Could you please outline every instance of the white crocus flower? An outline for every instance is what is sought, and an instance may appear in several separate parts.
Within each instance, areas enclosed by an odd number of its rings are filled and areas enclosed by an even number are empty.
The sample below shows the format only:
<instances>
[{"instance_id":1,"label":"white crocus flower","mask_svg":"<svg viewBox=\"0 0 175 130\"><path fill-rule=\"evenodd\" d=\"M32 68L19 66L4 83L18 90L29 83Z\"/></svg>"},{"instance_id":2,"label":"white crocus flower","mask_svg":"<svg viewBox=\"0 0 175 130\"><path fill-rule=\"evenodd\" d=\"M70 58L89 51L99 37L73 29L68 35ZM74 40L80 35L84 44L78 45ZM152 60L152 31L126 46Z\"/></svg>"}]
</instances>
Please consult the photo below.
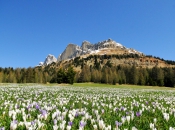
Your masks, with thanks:
<instances>
[{"instance_id":1,"label":"white crocus flower","mask_svg":"<svg viewBox=\"0 0 175 130\"><path fill-rule=\"evenodd\" d=\"M169 127L169 130L175 130L175 128L171 127Z\"/></svg>"},{"instance_id":2,"label":"white crocus flower","mask_svg":"<svg viewBox=\"0 0 175 130\"><path fill-rule=\"evenodd\" d=\"M131 116L131 120L135 119L134 118L134 113L132 113Z\"/></svg>"},{"instance_id":3,"label":"white crocus flower","mask_svg":"<svg viewBox=\"0 0 175 130\"><path fill-rule=\"evenodd\" d=\"M60 129L63 130L65 129L65 123L63 121L60 125Z\"/></svg>"},{"instance_id":4,"label":"white crocus flower","mask_svg":"<svg viewBox=\"0 0 175 130\"><path fill-rule=\"evenodd\" d=\"M154 119L154 124L158 123L157 122L157 119L155 117Z\"/></svg>"},{"instance_id":5,"label":"white crocus flower","mask_svg":"<svg viewBox=\"0 0 175 130\"><path fill-rule=\"evenodd\" d=\"M126 119L125 117L122 117L121 120L123 124L125 123Z\"/></svg>"},{"instance_id":6,"label":"white crocus flower","mask_svg":"<svg viewBox=\"0 0 175 130\"><path fill-rule=\"evenodd\" d=\"M28 130L34 130L34 128L33 127L29 127Z\"/></svg>"},{"instance_id":7,"label":"white crocus flower","mask_svg":"<svg viewBox=\"0 0 175 130\"><path fill-rule=\"evenodd\" d=\"M129 124L130 122L131 117L130 116L126 116L126 119Z\"/></svg>"},{"instance_id":8,"label":"white crocus flower","mask_svg":"<svg viewBox=\"0 0 175 130\"><path fill-rule=\"evenodd\" d=\"M9 117L11 117L13 113L12 111L9 111Z\"/></svg>"},{"instance_id":9,"label":"white crocus flower","mask_svg":"<svg viewBox=\"0 0 175 130\"><path fill-rule=\"evenodd\" d=\"M93 119L91 119L91 124L94 124L95 122L95 120Z\"/></svg>"},{"instance_id":10,"label":"white crocus flower","mask_svg":"<svg viewBox=\"0 0 175 130\"><path fill-rule=\"evenodd\" d=\"M169 114L167 113L163 113L164 117L164 118L167 122L169 119Z\"/></svg>"},{"instance_id":11,"label":"white crocus flower","mask_svg":"<svg viewBox=\"0 0 175 130\"><path fill-rule=\"evenodd\" d=\"M15 130L17 127L17 122L16 121L12 121L10 125L10 130Z\"/></svg>"},{"instance_id":12,"label":"white crocus flower","mask_svg":"<svg viewBox=\"0 0 175 130\"><path fill-rule=\"evenodd\" d=\"M19 122L18 126L23 126L24 124L24 122Z\"/></svg>"},{"instance_id":13,"label":"white crocus flower","mask_svg":"<svg viewBox=\"0 0 175 130\"><path fill-rule=\"evenodd\" d=\"M71 126L69 124L66 128L67 130L71 130Z\"/></svg>"},{"instance_id":14,"label":"white crocus flower","mask_svg":"<svg viewBox=\"0 0 175 130\"><path fill-rule=\"evenodd\" d=\"M89 116L87 112L85 115L85 118L86 120L89 119Z\"/></svg>"},{"instance_id":15,"label":"white crocus flower","mask_svg":"<svg viewBox=\"0 0 175 130\"><path fill-rule=\"evenodd\" d=\"M94 130L97 130L98 129L97 125L93 125Z\"/></svg>"},{"instance_id":16,"label":"white crocus flower","mask_svg":"<svg viewBox=\"0 0 175 130\"><path fill-rule=\"evenodd\" d=\"M111 125L108 125L107 129L108 127L108 130L111 130Z\"/></svg>"},{"instance_id":17,"label":"white crocus flower","mask_svg":"<svg viewBox=\"0 0 175 130\"><path fill-rule=\"evenodd\" d=\"M67 112L63 112L62 115L64 117L65 117Z\"/></svg>"},{"instance_id":18,"label":"white crocus flower","mask_svg":"<svg viewBox=\"0 0 175 130\"><path fill-rule=\"evenodd\" d=\"M40 128L44 126L45 125L38 120L38 128Z\"/></svg>"},{"instance_id":19,"label":"white crocus flower","mask_svg":"<svg viewBox=\"0 0 175 130\"><path fill-rule=\"evenodd\" d=\"M58 126L56 125L54 125L53 128L53 130L58 130Z\"/></svg>"},{"instance_id":20,"label":"white crocus flower","mask_svg":"<svg viewBox=\"0 0 175 130\"><path fill-rule=\"evenodd\" d=\"M13 120L16 120L16 113L14 113L12 117Z\"/></svg>"},{"instance_id":21,"label":"white crocus flower","mask_svg":"<svg viewBox=\"0 0 175 130\"><path fill-rule=\"evenodd\" d=\"M154 123L150 123L150 129L154 129Z\"/></svg>"},{"instance_id":22,"label":"white crocus flower","mask_svg":"<svg viewBox=\"0 0 175 130\"><path fill-rule=\"evenodd\" d=\"M4 110L3 115L4 116L6 112Z\"/></svg>"},{"instance_id":23,"label":"white crocus flower","mask_svg":"<svg viewBox=\"0 0 175 130\"><path fill-rule=\"evenodd\" d=\"M132 130L139 130L135 127L132 127Z\"/></svg>"},{"instance_id":24,"label":"white crocus flower","mask_svg":"<svg viewBox=\"0 0 175 130\"><path fill-rule=\"evenodd\" d=\"M52 115L52 119L53 121L56 116L57 114L55 111Z\"/></svg>"},{"instance_id":25,"label":"white crocus flower","mask_svg":"<svg viewBox=\"0 0 175 130\"><path fill-rule=\"evenodd\" d=\"M31 122L26 122L24 123L27 129L31 126Z\"/></svg>"},{"instance_id":26,"label":"white crocus flower","mask_svg":"<svg viewBox=\"0 0 175 130\"><path fill-rule=\"evenodd\" d=\"M104 121L103 120L99 120L99 128L102 129L105 127Z\"/></svg>"}]
</instances>

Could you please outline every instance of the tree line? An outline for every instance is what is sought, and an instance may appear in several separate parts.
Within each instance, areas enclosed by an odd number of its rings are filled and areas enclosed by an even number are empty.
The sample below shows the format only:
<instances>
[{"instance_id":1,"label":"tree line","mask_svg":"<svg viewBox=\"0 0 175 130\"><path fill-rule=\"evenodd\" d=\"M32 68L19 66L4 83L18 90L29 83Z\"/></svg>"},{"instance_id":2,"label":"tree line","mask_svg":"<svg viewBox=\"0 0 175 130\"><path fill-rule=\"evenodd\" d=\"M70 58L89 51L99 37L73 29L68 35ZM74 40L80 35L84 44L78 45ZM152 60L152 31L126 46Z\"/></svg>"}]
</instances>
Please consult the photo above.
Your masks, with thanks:
<instances>
[{"instance_id":1,"label":"tree line","mask_svg":"<svg viewBox=\"0 0 175 130\"><path fill-rule=\"evenodd\" d=\"M72 84L75 82L93 82L97 83L116 84L116 83L121 84L145 85L150 86L161 86L174 87L175 85L175 68L160 68L156 66L152 68L137 68L135 65L131 66L126 66L122 65L114 66L109 62L107 62L103 67L99 67L98 63L94 64L94 66L89 66L85 64L84 63L81 67L81 71L76 73L75 72L73 68L74 67L62 68L58 68L51 66L30 68L18 68L14 69L10 67L8 68L0 68L0 83L48 83L46 82L55 83L67 83Z\"/></svg>"},{"instance_id":2,"label":"tree line","mask_svg":"<svg viewBox=\"0 0 175 130\"><path fill-rule=\"evenodd\" d=\"M77 73L75 78L76 82L93 82L98 83L117 84L115 83L124 84L142 85L151 86L161 86L174 87L175 85L175 68L160 68L156 67L156 66L150 69L148 68L137 68L135 65L131 66L124 66L120 65L116 67L112 66L112 67L107 66L107 65L102 68L97 69L94 67L86 65L84 65L81 72L78 75Z\"/></svg>"},{"instance_id":3,"label":"tree line","mask_svg":"<svg viewBox=\"0 0 175 130\"><path fill-rule=\"evenodd\" d=\"M73 67L69 67L66 69L59 68L59 69L54 68L49 66L48 66L44 68L43 67L39 67L31 68L32 67L26 68L19 68L13 69L12 67L6 68L0 68L0 83L49 83L47 82L54 83L66 83L73 84L75 75L75 70L74 72Z\"/></svg>"}]
</instances>

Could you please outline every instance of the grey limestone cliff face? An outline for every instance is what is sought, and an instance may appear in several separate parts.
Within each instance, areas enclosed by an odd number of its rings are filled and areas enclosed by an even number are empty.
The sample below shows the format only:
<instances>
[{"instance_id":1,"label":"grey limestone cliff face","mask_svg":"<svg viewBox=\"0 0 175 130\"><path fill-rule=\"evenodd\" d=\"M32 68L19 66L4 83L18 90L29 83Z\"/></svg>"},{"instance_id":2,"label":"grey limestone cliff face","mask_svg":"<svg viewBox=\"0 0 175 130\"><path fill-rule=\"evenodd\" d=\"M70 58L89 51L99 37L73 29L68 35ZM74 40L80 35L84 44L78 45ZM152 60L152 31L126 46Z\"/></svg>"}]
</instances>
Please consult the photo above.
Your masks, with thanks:
<instances>
[{"instance_id":1,"label":"grey limestone cliff face","mask_svg":"<svg viewBox=\"0 0 175 130\"><path fill-rule=\"evenodd\" d=\"M58 58L58 61L60 61L73 58L81 55L82 51L80 47L74 44L69 44L64 51Z\"/></svg>"}]
</instances>

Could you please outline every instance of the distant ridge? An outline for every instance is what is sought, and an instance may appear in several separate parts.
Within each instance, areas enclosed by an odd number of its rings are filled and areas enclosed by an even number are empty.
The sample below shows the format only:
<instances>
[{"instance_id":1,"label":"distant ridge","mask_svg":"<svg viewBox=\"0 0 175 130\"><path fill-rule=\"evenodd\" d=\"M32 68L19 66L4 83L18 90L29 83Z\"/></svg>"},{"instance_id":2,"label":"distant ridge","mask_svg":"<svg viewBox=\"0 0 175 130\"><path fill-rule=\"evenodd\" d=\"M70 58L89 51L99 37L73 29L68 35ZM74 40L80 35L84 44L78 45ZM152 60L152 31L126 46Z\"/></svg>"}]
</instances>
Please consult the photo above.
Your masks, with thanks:
<instances>
[{"instance_id":1,"label":"distant ridge","mask_svg":"<svg viewBox=\"0 0 175 130\"><path fill-rule=\"evenodd\" d=\"M88 41L83 41L81 46L79 46L75 44L70 43L63 52L63 53L60 54L57 59L56 59L54 55L49 54L46 58L44 62L40 62L39 65L39 66L51 64L52 63L74 58L76 57L85 55L90 54L104 55L112 52L114 54L119 54L130 53L135 54L142 55L144 54L140 52L133 49L127 48L121 44L109 38L108 40L101 41L97 43L93 44ZM112 50L112 51L109 50L113 49Z\"/></svg>"},{"instance_id":2,"label":"distant ridge","mask_svg":"<svg viewBox=\"0 0 175 130\"><path fill-rule=\"evenodd\" d=\"M98 54L102 55L106 54L112 49L114 54L116 54L131 53L140 55L144 54L140 52L133 49L129 49L122 45L123 44L118 43L115 41L111 39L107 39L109 40L106 40L99 42L95 44L91 44L91 43L87 41L83 41L81 46L79 46L75 44L69 44L64 51L58 58L58 61L61 61L74 58L80 56L88 54Z\"/></svg>"},{"instance_id":3,"label":"distant ridge","mask_svg":"<svg viewBox=\"0 0 175 130\"><path fill-rule=\"evenodd\" d=\"M103 66L103 64L106 64L108 60L114 65L116 66L119 65L132 65L134 64L139 67L148 68L146 67L151 68L155 66L160 67L175 67L175 62L173 61L168 61L158 58L144 55L143 53L138 51L134 49L128 48L117 42L111 39L109 39L107 40L101 41L94 44L93 44L88 41L83 41L81 45L82 46L79 46L75 44L72 43L68 44L64 51L56 58L54 55L49 54L46 58L44 62L40 62L38 66L46 66L54 62L55 63L61 62L61 64L64 64L64 60L65 61L73 60L77 58L81 61L81 59L85 59L90 58L91 60L84 64L90 65L94 65L93 60L95 59L91 59L90 57L94 55L95 57L95 55L99 57L104 58L108 55L110 57L103 61L105 62L100 65ZM102 59L98 59L99 62ZM112 59L110 56L110 55L113 57Z\"/></svg>"}]
</instances>

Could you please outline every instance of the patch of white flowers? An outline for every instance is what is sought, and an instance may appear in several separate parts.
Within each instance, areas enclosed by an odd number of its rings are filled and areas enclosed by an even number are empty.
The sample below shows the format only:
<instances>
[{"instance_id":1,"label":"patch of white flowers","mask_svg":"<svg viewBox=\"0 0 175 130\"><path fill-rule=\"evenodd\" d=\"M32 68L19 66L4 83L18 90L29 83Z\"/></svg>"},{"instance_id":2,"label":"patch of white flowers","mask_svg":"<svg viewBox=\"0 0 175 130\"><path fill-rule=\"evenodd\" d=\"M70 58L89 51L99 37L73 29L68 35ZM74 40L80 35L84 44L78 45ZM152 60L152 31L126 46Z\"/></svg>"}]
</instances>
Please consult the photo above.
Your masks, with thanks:
<instances>
[{"instance_id":1,"label":"patch of white flowers","mask_svg":"<svg viewBox=\"0 0 175 130\"><path fill-rule=\"evenodd\" d=\"M106 88L78 87L70 87L72 86L64 87L56 87L58 86L49 87L37 85L29 85L10 84L8 85L0 87L0 130L14 130L18 129L37 130L102 130L136 130L145 129L158 130L160 129L175 130L175 91L152 90L150 89L143 90L137 89Z\"/></svg>"}]
</instances>

